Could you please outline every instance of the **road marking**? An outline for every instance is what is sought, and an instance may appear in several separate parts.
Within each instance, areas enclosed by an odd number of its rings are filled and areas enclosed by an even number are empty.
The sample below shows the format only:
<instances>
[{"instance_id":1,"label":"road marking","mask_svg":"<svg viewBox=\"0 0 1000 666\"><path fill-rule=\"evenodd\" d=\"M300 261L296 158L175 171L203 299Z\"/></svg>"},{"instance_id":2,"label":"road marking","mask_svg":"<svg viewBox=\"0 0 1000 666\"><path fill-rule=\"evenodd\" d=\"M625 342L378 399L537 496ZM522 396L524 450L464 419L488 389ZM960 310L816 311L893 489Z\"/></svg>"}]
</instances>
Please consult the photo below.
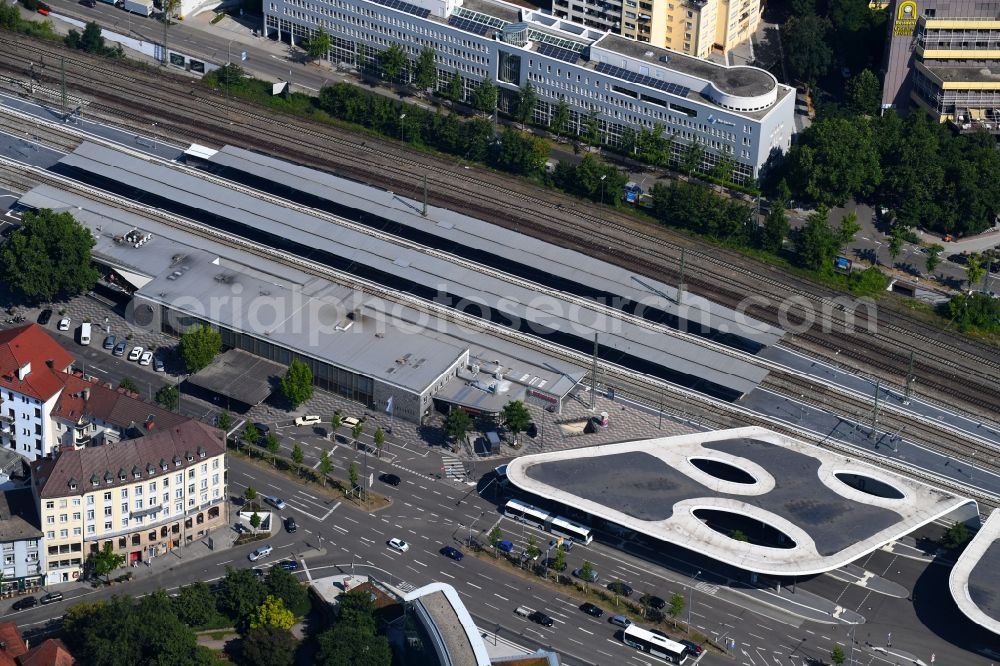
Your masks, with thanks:
<instances>
[{"instance_id":1,"label":"road marking","mask_svg":"<svg viewBox=\"0 0 1000 666\"><path fill-rule=\"evenodd\" d=\"M483 602L486 603L484 604L496 610L501 611L501 609L487 602Z\"/></svg>"},{"instance_id":2,"label":"road marking","mask_svg":"<svg viewBox=\"0 0 1000 666\"><path fill-rule=\"evenodd\" d=\"M427 565L419 561L415 560L413 560L413 562L421 566L426 567Z\"/></svg>"},{"instance_id":3,"label":"road marking","mask_svg":"<svg viewBox=\"0 0 1000 666\"><path fill-rule=\"evenodd\" d=\"M466 581L467 584L479 590L483 590L481 589L483 588L469 581Z\"/></svg>"},{"instance_id":4,"label":"road marking","mask_svg":"<svg viewBox=\"0 0 1000 666\"><path fill-rule=\"evenodd\" d=\"M583 643L572 638L567 638L571 641L578 644L579 645L583 646Z\"/></svg>"},{"instance_id":5,"label":"road marking","mask_svg":"<svg viewBox=\"0 0 1000 666\"><path fill-rule=\"evenodd\" d=\"M578 627L579 630L591 635L594 635L593 632L592 632L581 627Z\"/></svg>"},{"instance_id":6,"label":"road marking","mask_svg":"<svg viewBox=\"0 0 1000 666\"><path fill-rule=\"evenodd\" d=\"M494 593L494 597L495 596L502 600L506 602L509 602L509 599L498 594L499 593Z\"/></svg>"},{"instance_id":7,"label":"road marking","mask_svg":"<svg viewBox=\"0 0 1000 666\"><path fill-rule=\"evenodd\" d=\"M455 576L452 575L444 572L439 572L443 575L449 577L447 578L455 579Z\"/></svg>"},{"instance_id":8,"label":"road marking","mask_svg":"<svg viewBox=\"0 0 1000 666\"><path fill-rule=\"evenodd\" d=\"M343 528L335 524L331 524L331 527L343 533L344 534L348 534L349 530Z\"/></svg>"},{"instance_id":9,"label":"road marking","mask_svg":"<svg viewBox=\"0 0 1000 666\"><path fill-rule=\"evenodd\" d=\"M265 484L280 491L282 489L277 486L273 484L269 483Z\"/></svg>"}]
</instances>

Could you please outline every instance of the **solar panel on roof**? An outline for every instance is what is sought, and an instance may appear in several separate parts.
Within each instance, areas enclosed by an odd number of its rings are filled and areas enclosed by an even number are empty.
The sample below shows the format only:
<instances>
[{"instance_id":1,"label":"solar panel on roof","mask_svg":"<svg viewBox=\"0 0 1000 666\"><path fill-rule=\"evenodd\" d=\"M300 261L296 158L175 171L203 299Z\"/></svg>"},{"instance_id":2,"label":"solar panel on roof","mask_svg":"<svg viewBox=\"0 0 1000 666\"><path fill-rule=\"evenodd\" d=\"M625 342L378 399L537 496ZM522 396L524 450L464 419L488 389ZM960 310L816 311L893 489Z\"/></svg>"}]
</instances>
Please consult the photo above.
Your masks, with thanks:
<instances>
[{"instance_id":1,"label":"solar panel on roof","mask_svg":"<svg viewBox=\"0 0 1000 666\"><path fill-rule=\"evenodd\" d=\"M423 18L427 18L430 14L429 10L411 4L400 0L370 0L373 2L391 9L396 9L403 12Z\"/></svg>"},{"instance_id":2,"label":"solar panel on roof","mask_svg":"<svg viewBox=\"0 0 1000 666\"><path fill-rule=\"evenodd\" d=\"M610 65L602 62L596 65L595 69L600 73L609 75L625 81L641 84L672 94L679 96L687 96L691 89L678 84L660 80L628 70Z\"/></svg>"},{"instance_id":3,"label":"solar panel on roof","mask_svg":"<svg viewBox=\"0 0 1000 666\"><path fill-rule=\"evenodd\" d=\"M561 48L551 44L543 43L539 46L538 51L541 55L550 57L555 59L573 64L577 62L579 58L579 54L573 51Z\"/></svg>"}]
</instances>

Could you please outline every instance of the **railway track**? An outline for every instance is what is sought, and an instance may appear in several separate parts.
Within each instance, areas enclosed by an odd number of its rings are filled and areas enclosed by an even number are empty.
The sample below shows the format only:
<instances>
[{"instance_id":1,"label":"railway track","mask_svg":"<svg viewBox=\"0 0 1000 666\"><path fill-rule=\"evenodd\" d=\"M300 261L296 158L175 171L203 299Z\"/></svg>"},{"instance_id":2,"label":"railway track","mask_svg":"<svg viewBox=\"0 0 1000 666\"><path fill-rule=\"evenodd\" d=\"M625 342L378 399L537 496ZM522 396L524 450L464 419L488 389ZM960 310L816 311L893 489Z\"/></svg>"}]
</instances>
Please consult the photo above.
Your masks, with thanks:
<instances>
[{"instance_id":1,"label":"railway track","mask_svg":"<svg viewBox=\"0 0 1000 666\"><path fill-rule=\"evenodd\" d=\"M588 225L584 233L569 237L552 229L567 227L566 212L577 202L560 196L541 201L534 192L527 195L474 174L443 167L434 160L415 161L412 153L339 136L329 128L287 118L275 119L244 109L237 112L242 126L249 124L258 127L252 147L262 148L260 136L273 136L281 140L267 141L266 151L303 161L303 155L312 155L317 166L362 180L373 181L373 169L379 172L379 184L395 191L413 190L413 169L425 170L434 186L434 203L466 211L592 254L606 255L624 265L658 277L676 263L680 245L653 235L633 221L616 214L614 222L586 211L572 210L574 221ZM88 112L103 113L143 129L155 118L160 127L182 135L186 140L214 144L224 140L234 144L246 143L246 133L236 132L226 119L235 110L218 95L191 85L190 81L155 76L158 87L171 88L180 99L158 104L136 101L149 98L149 82L155 79L148 72L119 69L112 73L118 85L104 88L106 103L91 103ZM941 344L929 334L909 333L927 343L932 351L921 354L914 367L923 388L943 403L961 407L963 402L991 413L1000 412L1000 391L996 386L1000 363L982 355L986 348L959 341L946 355L933 352ZM787 315L818 316L830 333L823 336L807 332L798 335L812 351L836 348L835 356L855 360L864 372L878 367L882 378L901 383L909 355L898 352L901 342L872 335L862 339L837 330L843 325L839 304L820 288L798 284L792 292L806 300L802 308L789 307ZM765 294L776 303L790 294L786 276L780 281L766 268L753 272L727 260L722 251L688 253L688 257L716 269L702 272L688 264L688 284L723 304L737 305L747 293ZM104 81L107 71L95 78L93 63L70 51L66 71L85 81ZM502 211L476 202L477 198L468 196L470 189L490 190L506 203ZM781 310L775 306L750 308L750 315L781 325ZM547 207L561 223L545 225L538 222L538 207ZM903 332L902 327L877 320L882 331ZM943 365L949 381L935 380L942 370ZM11 45L0 39L0 55ZM615 248L635 247L631 255ZM744 280L739 289L732 289L735 280ZM23 59L24 41L17 44ZM192 127L192 119L198 119L199 127ZM867 317L858 322L867 328ZM206 113L205 106L219 113Z\"/></svg>"}]
</instances>

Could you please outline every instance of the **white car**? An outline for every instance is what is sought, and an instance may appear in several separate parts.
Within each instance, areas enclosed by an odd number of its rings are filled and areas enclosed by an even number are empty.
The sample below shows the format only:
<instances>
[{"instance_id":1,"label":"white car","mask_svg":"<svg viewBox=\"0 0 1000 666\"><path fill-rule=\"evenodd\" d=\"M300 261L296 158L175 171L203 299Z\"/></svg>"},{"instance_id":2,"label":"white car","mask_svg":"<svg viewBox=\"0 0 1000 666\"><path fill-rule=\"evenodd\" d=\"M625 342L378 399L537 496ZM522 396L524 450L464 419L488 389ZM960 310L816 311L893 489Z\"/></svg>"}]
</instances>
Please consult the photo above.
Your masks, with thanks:
<instances>
[{"instance_id":1,"label":"white car","mask_svg":"<svg viewBox=\"0 0 1000 666\"><path fill-rule=\"evenodd\" d=\"M144 351L143 347L137 346L132 348L132 349L127 357L129 361L138 361L142 355Z\"/></svg>"},{"instance_id":2,"label":"white car","mask_svg":"<svg viewBox=\"0 0 1000 666\"><path fill-rule=\"evenodd\" d=\"M275 496L264 496L263 501L279 510L283 510L286 506L285 502L281 499Z\"/></svg>"},{"instance_id":3,"label":"white car","mask_svg":"<svg viewBox=\"0 0 1000 666\"><path fill-rule=\"evenodd\" d=\"M401 552L407 552L409 549L409 544L403 540L398 538L392 538L386 543L391 547Z\"/></svg>"},{"instance_id":4,"label":"white car","mask_svg":"<svg viewBox=\"0 0 1000 666\"><path fill-rule=\"evenodd\" d=\"M139 361L139 364L143 366L149 366L152 361L153 355L152 351L146 351L141 354Z\"/></svg>"},{"instance_id":5,"label":"white car","mask_svg":"<svg viewBox=\"0 0 1000 666\"><path fill-rule=\"evenodd\" d=\"M250 561L256 561L269 555L273 552L273 547L270 545L264 545L257 548L257 549L250 553L248 557Z\"/></svg>"},{"instance_id":6,"label":"white car","mask_svg":"<svg viewBox=\"0 0 1000 666\"><path fill-rule=\"evenodd\" d=\"M64 318L59 320L58 325L58 331L68 331L70 327L70 323L71 323L69 318Z\"/></svg>"},{"instance_id":7,"label":"white car","mask_svg":"<svg viewBox=\"0 0 1000 666\"><path fill-rule=\"evenodd\" d=\"M321 423L321 418L316 415L306 415L295 418L294 422L296 426L300 426L315 425Z\"/></svg>"}]
</instances>

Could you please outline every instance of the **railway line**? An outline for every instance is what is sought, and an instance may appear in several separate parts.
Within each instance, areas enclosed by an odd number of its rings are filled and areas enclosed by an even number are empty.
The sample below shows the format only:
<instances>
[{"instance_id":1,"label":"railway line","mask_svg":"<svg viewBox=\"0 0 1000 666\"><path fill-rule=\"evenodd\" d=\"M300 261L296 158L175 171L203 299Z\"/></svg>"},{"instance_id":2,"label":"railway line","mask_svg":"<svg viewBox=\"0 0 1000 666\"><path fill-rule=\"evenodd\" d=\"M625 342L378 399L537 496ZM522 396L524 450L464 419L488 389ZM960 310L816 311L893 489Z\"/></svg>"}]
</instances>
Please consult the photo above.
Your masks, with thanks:
<instances>
[{"instance_id":1,"label":"railway line","mask_svg":"<svg viewBox=\"0 0 1000 666\"><path fill-rule=\"evenodd\" d=\"M433 160L416 162L411 153L338 135L324 127L322 133L309 123L283 117L281 122L246 109L237 111L241 124L258 128L253 146L274 154L311 162L321 168L404 192L414 189L412 174L418 168L428 173L435 203L457 209L636 268L645 273L660 276L677 264L680 245L653 235L626 217L612 213L609 219L569 208L577 202L557 195L545 201L487 180L477 171L447 169ZM821 348L828 357L835 346L833 355L866 371L876 367L883 379L902 382L909 355L898 350L905 344L884 335L886 328L895 335L903 332L903 327L864 315L854 323L865 331L875 322L880 333L863 335L842 331L845 319L855 315L816 286L796 285L793 293L802 300L781 312L776 303L785 303L790 290L786 280L740 267L714 252L689 251L688 285L724 304L736 306L751 292L771 300L770 306L751 305L747 314L781 325L781 317L814 317L828 333L799 332L796 343L812 352ZM144 130L153 119L161 129L197 143L246 143L246 135L234 130L227 119L235 109L210 91L192 86L184 79L157 78L157 85L179 96L169 103L153 104L145 72L121 69L94 77L92 63L69 51L66 77L96 84L106 74L113 74L117 85L104 87L103 102L89 104L88 114L99 113ZM945 354L934 352L941 345L931 334L911 333L930 346L931 352L922 351L914 366L923 392L932 391L935 399L955 406L970 405L994 413L1000 411L1000 394L994 382L1000 374L1000 363L985 355L986 347L960 341ZM507 204L502 211L476 202L468 192L485 189L492 191ZM554 230L567 228L567 212L588 227L571 238ZM537 222L538 207L550 209L554 225ZM0 39L0 55L12 44ZM16 41L21 53L27 40ZM626 248L635 248L635 254L629 257ZM717 269L704 271L698 264ZM275 137L262 143L261 136ZM206 107L219 113L206 114Z\"/></svg>"}]
</instances>

